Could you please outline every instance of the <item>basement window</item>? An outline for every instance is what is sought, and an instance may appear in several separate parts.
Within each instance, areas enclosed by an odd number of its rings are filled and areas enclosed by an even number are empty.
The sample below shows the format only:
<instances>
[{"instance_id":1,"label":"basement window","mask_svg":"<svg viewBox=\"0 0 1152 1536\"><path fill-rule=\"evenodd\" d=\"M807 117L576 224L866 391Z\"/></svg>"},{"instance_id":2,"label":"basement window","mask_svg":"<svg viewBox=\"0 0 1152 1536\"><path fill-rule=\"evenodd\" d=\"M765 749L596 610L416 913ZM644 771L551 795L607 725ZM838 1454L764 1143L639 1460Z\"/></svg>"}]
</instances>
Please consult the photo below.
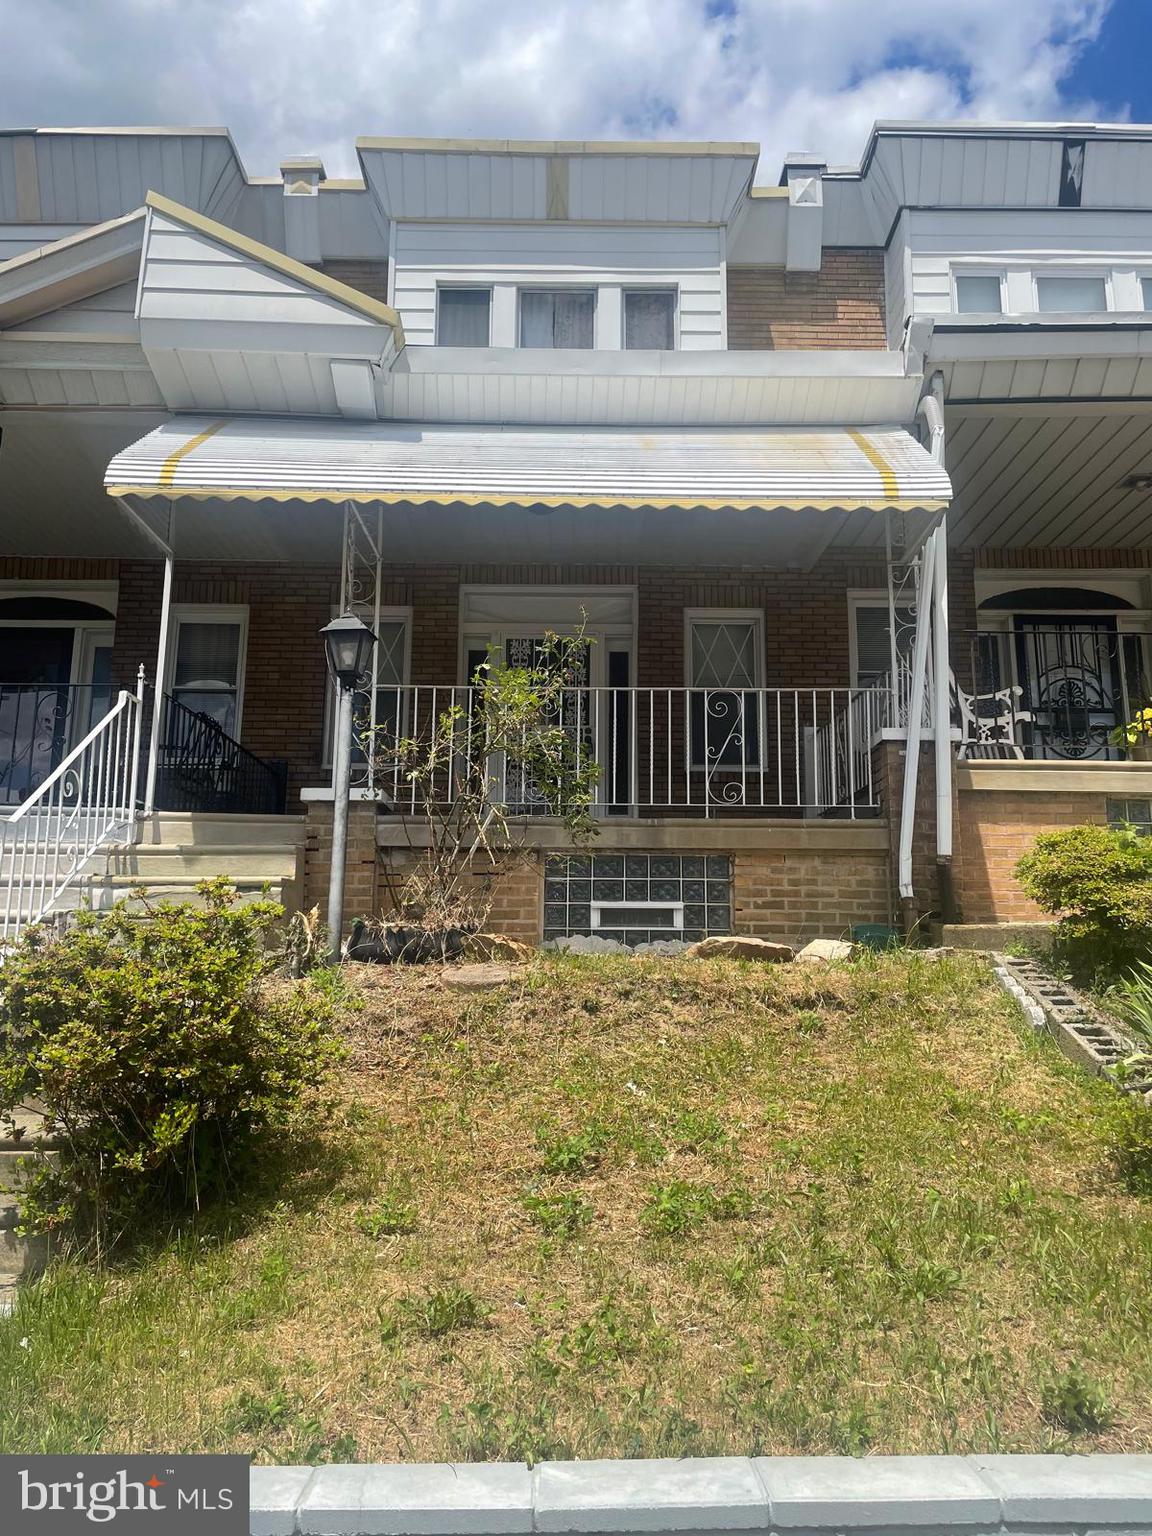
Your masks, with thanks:
<instances>
[{"instance_id":1,"label":"basement window","mask_svg":"<svg viewBox=\"0 0 1152 1536\"><path fill-rule=\"evenodd\" d=\"M1152 834L1152 800L1145 798L1111 798L1107 799L1107 815L1109 827L1113 829L1130 828L1145 836Z\"/></svg>"}]
</instances>

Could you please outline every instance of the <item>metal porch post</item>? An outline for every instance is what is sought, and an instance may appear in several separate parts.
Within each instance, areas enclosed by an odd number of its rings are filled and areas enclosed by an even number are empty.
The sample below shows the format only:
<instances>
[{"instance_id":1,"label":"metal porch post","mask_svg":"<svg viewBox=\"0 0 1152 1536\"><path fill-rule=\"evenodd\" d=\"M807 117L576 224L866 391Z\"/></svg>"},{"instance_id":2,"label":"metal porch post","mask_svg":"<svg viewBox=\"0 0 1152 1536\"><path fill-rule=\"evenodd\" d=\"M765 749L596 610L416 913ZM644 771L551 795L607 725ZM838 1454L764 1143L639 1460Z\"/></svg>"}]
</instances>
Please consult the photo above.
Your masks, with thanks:
<instances>
[{"instance_id":1,"label":"metal porch post","mask_svg":"<svg viewBox=\"0 0 1152 1536\"><path fill-rule=\"evenodd\" d=\"M159 754L163 720L164 688L168 657L174 563L171 547L174 528L174 508L169 513L169 552L165 557L160 622L154 683L153 706L144 798L143 815L151 815L155 808L155 797Z\"/></svg>"}]
</instances>

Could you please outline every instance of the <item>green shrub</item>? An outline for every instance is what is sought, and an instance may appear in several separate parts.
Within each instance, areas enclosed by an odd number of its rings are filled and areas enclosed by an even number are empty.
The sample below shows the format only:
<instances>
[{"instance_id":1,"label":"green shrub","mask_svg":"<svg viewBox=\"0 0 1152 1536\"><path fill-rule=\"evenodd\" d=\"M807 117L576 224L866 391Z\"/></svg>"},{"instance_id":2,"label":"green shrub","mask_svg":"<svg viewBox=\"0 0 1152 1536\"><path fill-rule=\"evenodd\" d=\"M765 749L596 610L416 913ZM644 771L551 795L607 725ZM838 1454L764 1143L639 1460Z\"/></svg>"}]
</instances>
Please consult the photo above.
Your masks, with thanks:
<instances>
[{"instance_id":1,"label":"green shrub","mask_svg":"<svg viewBox=\"0 0 1152 1536\"><path fill-rule=\"evenodd\" d=\"M1128 1094L1119 1094L1109 1106L1105 1126L1105 1146L1116 1173L1130 1192L1139 1195L1152 1195L1152 1110L1138 1097Z\"/></svg>"},{"instance_id":2,"label":"green shrub","mask_svg":"<svg viewBox=\"0 0 1152 1536\"><path fill-rule=\"evenodd\" d=\"M83 913L60 935L32 929L0 968L0 1116L22 1104L37 1103L62 1145L57 1166L35 1171L24 1208L27 1225L44 1230L68 1226L103 1243L235 1192L272 1136L292 1124L306 1091L320 1085L336 1050L331 1033L332 1005L322 990L309 981L266 986L273 962L267 941L282 909L269 901L242 906L226 880L200 886L201 906L161 903L137 915L119 907L108 913Z\"/></svg>"},{"instance_id":3,"label":"green shrub","mask_svg":"<svg viewBox=\"0 0 1152 1536\"><path fill-rule=\"evenodd\" d=\"M1129 830L1090 825L1042 834L1016 868L1016 875L1024 891L1045 911L1059 917L1056 938L1062 955L1080 975L1115 974L1152 955L1152 841Z\"/></svg>"}]
</instances>

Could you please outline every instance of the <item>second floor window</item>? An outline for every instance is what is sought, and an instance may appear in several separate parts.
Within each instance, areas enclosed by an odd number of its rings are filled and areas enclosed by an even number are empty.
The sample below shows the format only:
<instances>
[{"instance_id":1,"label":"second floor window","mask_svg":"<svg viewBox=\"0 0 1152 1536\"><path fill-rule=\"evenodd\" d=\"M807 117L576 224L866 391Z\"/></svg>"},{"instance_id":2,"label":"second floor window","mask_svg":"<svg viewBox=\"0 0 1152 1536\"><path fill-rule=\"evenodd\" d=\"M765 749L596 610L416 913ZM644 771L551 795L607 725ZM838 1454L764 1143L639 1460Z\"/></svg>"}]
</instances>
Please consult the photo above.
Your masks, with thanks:
<instances>
[{"instance_id":1,"label":"second floor window","mask_svg":"<svg viewBox=\"0 0 1152 1536\"><path fill-rule=\"evenodd\" d=\"M1038 308L1040 312L1075 313L1089 313L1104 312L1108 309L1105 277L1088 275L1054 275L1050 276L1037 276L1036 281Z\"/></svg>"},{"instance_id":2,"label":"second floor window","mask_svg":"<svg viewBox=\"0 0 1152 1536\"><path fill-rule=\"evenodd\" d=\"M489 345L490 327L491 290L486 288L441 288L438 293L437 341L440 346L471 347L485 347Z\"/></svg>"},{"instance_id":3,"label":"second floor window","mask_svg":"<svg viewBox=\"0 0 1152 1536\"><path fill-rule=\"evenodd\" d=\"M520 346L527 348L591 349L594 345L595 293L590 290L546 290L526 289L520 293Z\"/></svg>"},{"instance_id":4,"label":"second floor window","mask_svg":"<svg viewBox=\"0 0 1152 1536\"><path fill-rule=\"evenodd\" d=\"M670 291L637 290L624 292L624 349L670 350L674 348L675 294Z\"/></svg>"},{"instance_id":5,"label":"second floor window","mask_svg":"<svg viewBox=\"0 0 1152 1536\"><path fill-rule=\"evenodd\" d=\"M957 312L972 314L998 314L1002 312L1001 288L1000 278L993 274L956 275L955 282Z\"/></svg>"}]
</instances>

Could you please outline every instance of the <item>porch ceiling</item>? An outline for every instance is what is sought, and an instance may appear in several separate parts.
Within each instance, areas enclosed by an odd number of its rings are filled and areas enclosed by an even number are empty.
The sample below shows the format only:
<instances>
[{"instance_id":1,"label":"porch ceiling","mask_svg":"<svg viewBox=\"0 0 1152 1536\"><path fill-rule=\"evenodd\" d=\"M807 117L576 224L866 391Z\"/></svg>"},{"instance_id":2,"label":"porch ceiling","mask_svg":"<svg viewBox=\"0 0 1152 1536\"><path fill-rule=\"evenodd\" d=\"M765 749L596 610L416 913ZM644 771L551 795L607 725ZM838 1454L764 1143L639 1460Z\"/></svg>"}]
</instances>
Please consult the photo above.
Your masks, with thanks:
<instances>
[{"instance_id":1,"label":"porch ceiling","mask_svg":"<svg viewBox=\"0 0 1152 1536\"><path fill-rule=\"evenodd\" d=\"M1063 407L1041 404L1013 407L1001 404L947 409L947 463L955 491L948 528L950 544L986 548L1027 547L1139 547L1152 544L1152 492L1125 483L1134 475L1152 475L1152 401L1136 407L1117 404Z\"/></svg>"}]
</instances>

